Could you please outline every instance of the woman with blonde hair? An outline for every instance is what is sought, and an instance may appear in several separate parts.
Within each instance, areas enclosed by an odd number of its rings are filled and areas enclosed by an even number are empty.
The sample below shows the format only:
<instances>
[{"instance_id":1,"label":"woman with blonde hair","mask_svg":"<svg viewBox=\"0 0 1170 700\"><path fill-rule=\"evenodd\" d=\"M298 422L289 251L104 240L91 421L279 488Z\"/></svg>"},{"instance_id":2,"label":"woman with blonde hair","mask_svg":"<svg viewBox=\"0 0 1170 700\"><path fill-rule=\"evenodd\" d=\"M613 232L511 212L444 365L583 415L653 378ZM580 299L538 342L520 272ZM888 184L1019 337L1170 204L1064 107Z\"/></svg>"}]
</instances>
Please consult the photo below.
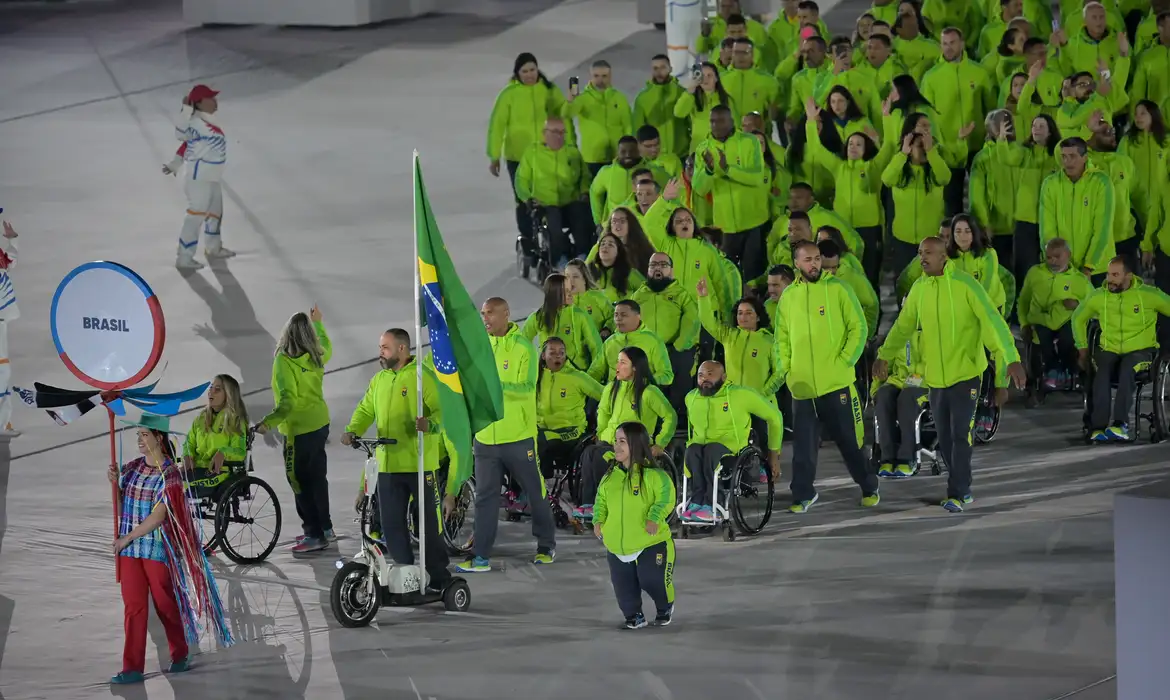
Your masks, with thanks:
<instances>
[{"instance_id":1,"label":"woman with blonde hair","mask_svg":"<svg viewBox=\"0 0 1170 700\"><path fill-rule=\"evenodd\" d=\"M227 479L231 472L222 468L226 465L241 463L246 459L248 419L238 383L231 375L221 374L215 376L208 388L206 408L194 420L183 446L183 467L189 486L198 489L213 488Z\"/></svg>"},{"instance_id":2,"label":"woman with blonde hair","mask_svg":"<svg viewBox=\"0 0 1170 700\"><path fill-rule=\"evenodd\" d=\"M329 411L322 392L324 366L332 356L332 346L324 327L320 310L315 305L309 314L298 312L292 316L282 331L275 353L272 376L275 408L255 425L255 431L263 435L276 426L284 438L284 456L286 475L294 494L297 511L302 521L304 536L290 549L295 553L305 553L323 550L334 537L329 507L326 446L329 426Z\"/></svg>"}]
</instances>

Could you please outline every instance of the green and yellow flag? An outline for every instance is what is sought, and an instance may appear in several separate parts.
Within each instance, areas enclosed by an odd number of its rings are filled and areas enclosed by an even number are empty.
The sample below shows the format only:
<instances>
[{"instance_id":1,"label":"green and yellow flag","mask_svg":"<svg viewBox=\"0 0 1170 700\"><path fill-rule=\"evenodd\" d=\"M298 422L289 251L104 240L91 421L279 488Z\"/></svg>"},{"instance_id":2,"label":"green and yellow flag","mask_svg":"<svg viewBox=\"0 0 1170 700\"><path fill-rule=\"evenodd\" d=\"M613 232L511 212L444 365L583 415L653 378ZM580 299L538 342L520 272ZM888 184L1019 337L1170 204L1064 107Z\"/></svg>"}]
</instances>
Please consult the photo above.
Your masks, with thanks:
<instances>
[{"instance_id":1,"label":"green and yellow flag","mask_svg":"<svg viewBox=\"0 0 1170 700\"><path fill-rule=\"evenodd\" d=\"M417 153L414 160L415 215L416 239L423 325L427 327L440 400L442 429L455 454L450 455L454 474L449 477L449 483L461 484L471 475L473 435L503 417L503 394L489 339L479 312L462 283L449 256L434 218L424 184Z\"/></svg>"}]
</instances>

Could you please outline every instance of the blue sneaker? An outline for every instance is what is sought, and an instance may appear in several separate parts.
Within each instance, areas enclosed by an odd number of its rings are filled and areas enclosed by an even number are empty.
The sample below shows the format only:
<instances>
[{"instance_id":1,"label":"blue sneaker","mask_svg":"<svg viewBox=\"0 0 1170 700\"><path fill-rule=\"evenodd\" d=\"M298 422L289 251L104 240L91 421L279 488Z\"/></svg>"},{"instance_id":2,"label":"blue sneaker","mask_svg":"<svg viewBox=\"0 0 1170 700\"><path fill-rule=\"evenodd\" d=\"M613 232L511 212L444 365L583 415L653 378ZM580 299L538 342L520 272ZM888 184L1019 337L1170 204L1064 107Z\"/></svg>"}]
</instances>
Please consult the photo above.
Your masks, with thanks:
<instances>
[{"instance_id":1,"label":"blue sneaker","mask_svg":"<svg viewBox=\"0 0 1170 700\"><path fill-rule=\"evenodd\" d=\"M665 610L657 612L653 625L662 627L671 625L673 614L675 608L674 604L670 604Z\"/></svg>"},{"instance_id":2,"label":"blue sneaker","mask_svg":"<svg viewBox=\"0 0 1170 700\"><path fill-rule=\"evenodd\" d=\"M134 671L124 671L110 678L110 683L116 685L144 683L144 675L142 672Z\"/></svg>"},{"instance_id":3,"label":"blue sneaker","mask_svg":"<svg viewBox=\"0 0 1170 700\"><path fill-rule=\"evenodd\" d=\"M1092 432L1090 437L1090 441L1098 443L1104 443L1110 441L1110 437L1107 435L1105 430L1096 430Z\"/></svg>"},{"instance_id":4,"label":"blue sneaker","mask_svg":"<svg viewBox=\"0 0 1170 700\"><path fill-rule=\"evenodd\" d=\"M712 523L715 519L712 507L711 506L703 505L694 508L690 513L690 519L696 521L706 523Z\"/></svg>"},{"instance_id":5,"label":"blue sneaker","mask_svg":"<svg viewBox=\"0 0 1170 700\"><path fill-rule=\"evenodd\" d=\"M624 629L638 629L646 627L648 623L643 613L638 613L632 617L627 617L623 625Z\"/></svg>"},{"instance_id":6,"label":"blue sneaker","mask_svg":"<svg viewBox=\"0 0 1170 700\"><path fill-rule=\"evenodd\" d=\"M939 504L948 512L957 513L963 512L963 506L973 503L974 500L970 493L960 498L955 498L949 497Z\"/></svg>"},{"instance_id":7,"label":"blue sneaker","mask_svg":"<svg viewBox=\"0 0 1170 700\"><path fill-rule=\"evenodd\" d=\"M1128 427L1126 423L1117 423L1106 428L1104 434L1109 441L1120 442L1129 441L1130 437L1128 431Z\"/></svg>"},{"instance_id":8,"label":"blue sneaker","mask_svg":"<svg viewBox=\"0 0 1170 700\"><path fill-rule=\"evenodd\" d=\"M480 573L487 572L491 570L490 560L486 558L476 556L455 566L457 571L464 573Z\"/></svg>"}]
</instances>

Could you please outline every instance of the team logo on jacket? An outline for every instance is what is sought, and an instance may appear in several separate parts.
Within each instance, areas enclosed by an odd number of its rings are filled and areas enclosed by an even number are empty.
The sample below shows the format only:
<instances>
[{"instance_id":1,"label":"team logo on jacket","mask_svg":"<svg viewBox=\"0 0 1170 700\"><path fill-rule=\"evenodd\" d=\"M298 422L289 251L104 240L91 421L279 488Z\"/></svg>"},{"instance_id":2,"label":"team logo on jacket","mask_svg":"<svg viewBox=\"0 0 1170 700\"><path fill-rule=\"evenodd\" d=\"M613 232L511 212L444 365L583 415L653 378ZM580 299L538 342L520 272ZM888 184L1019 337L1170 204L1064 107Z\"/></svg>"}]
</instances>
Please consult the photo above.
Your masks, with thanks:
<instances>
[{"instance_id":1,"label":"team logo on jacket","mask_svg":"<svg viewBox=\"0 0 1170 700\"><path fill-rule=\"evenodd\" d=\"M694 265L695 269L700 269L701 264L699 260L695 260Z\"/></svg>"},{"instance_id":2,"label":"team logo on jacket","mask_svg":"<svg viewBox=\"0 0 1170 700\"><path fill-rule=\"evenodd\" d=\"M1135 305L1133 308L1133 311L1136 315L1136 313L1140 313L1140 307L1139 305Z\"/></svg>"},{"instance_id":3,"label":"team logo on jacket","mask_svg":"<svg viewBox=\"0 0 1170 700\"><path fill-rule=\"evenodd\" d=\"M567 336L571 335L571 327L566 327L563 329L563 333L566 337Z\"/></svg>"},{"instance_id":4,"label":"team logo on jacket","mask_svg":"<svg viewBox=\"0 0 1170 700\"><path fill-rule=\"evenodd\" d=\"M848 405L848 395L845 391L839 394L839 400L842 405Z\"/></svg>"},{"instance_id":5,"label":"team logo on jacket","mask_svg":"<svg viewBox=\"0 0 1170 700\"><path fill-rule=\"evenodd\" d=\"M561 389L560 393L560 397L562 398L566 398L567 396L567 390L565 389Z\"/></svg>"},{"instance_id":6,"label":"team logo on jacket","mask_svg":"<svg viewBox=\"0 0 1170 700\"><path fill-rule=\"evenodd\" d=\"M822 306L820 306L818 311L820 316L824 316L825 314L825 308L822 304Z\"/></svg>"},{"instance_id":7,"label":"team logo on jacket","mask_svg":"<svg viewBox=\"0 0 1170 700\"><path fill-rule=\"evenodd\" d=\"M503 362L502 367L506 371L509 367L509 360L505 359Z\"/></svg>"},{"instance_id":8,"label":"team logo on jacket","mask_svg":"<svg viewBox=\"0 0 1170 700\"><path fill-rule=\"evenodd\" d=\"M976 400L978 395L978 389L974 388L973 387L970 391L970 397L972 400Z\"/></svg>"},{"instance_id":9,"label":"team logo on jacket","mask_svg":"<svg viewBox=\"0 0 1170 700\"><path fill-rule=\"evenodd\" d=\"M725 402L722 407L723 412L729 412L729 403Z\"/></svg>"},{"instance_id":10,"label":"team logo on jacket","mask_svg":"<svg viewBox=\"0 0 1170 700\"><path fill-rule=\"evenodd\" d=\"M1090 198L1086 197L1083 200L1083 206L1087 206L1086 207L1089 205L1089 199Z\"/></svg>"},{"instance_id":11,"label":"team logo on jacket","mask_svg":"<svg viewBox=\"0 0 1170 700\"><path fill-rule=\"evenodd\" d=\"M751 357L755 358L758 354L758 349L753 349L751 353Z\"/></svg>"},{"instance_id":12,"label":"team logo on jacket","mask_svg":"<svg viewBox=\"0 0 1170 700\"><path fill-rule=\"evenodd\" d=\"M406 397L408 394L408 389L404 387L404 388L401 389L401 396Z\"/></svg>"},{"instance_id":13,"label":"team logo on jacket","mask_svg":"<svg viewBox=\"0 0 1170 700\"><path fill-rule=\"evenodd\" d=\"M527 453L527 460L530 462L535 461L535 457L534 452L533 450L528 450Z\"/></svg>"},{"instance_id":14,"label":"team logo on jacket","mask_svg":"<svg viewBox=\"0 0 1170 700\"><path fill-rule=\"evenodd\" d=\"M661 553L656 554L655 565L658 566L662 566L664 559L664 555Z\"/></svg>"},{"instance_id":15,"label":"team logo on jacket","mask_svg":"<svg viewBox=\"0 0 1170 700\"><path fill-rule=\"evenodd\" d=\"M1068 285L1064 285L1063 290L1066 291L1070 291L1070 286Z\"/></svg>"},{"instance_id":16,"label":"team logo on jacket","mask_svg":"<svg viewBox=\"0 0 1170 700\"><path fill-rule=\"evenodd\" d=\"M586 312L591 315L592 313L592 307L591 305L587 305L586 308Z\"/></svg>"}]
</instances>

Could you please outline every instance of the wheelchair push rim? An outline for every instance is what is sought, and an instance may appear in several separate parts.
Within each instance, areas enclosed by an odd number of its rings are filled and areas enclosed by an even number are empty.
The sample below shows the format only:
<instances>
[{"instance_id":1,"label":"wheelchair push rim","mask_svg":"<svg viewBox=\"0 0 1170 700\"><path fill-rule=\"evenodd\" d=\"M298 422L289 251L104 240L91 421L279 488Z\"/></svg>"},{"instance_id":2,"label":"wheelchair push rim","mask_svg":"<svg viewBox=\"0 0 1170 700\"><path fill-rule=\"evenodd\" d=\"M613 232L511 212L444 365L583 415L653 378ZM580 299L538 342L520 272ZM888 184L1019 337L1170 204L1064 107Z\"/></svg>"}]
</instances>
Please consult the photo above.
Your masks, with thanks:
<instances>
[{"instance_id":1,"label":"wheelchair push rim","mask_svg":"<svg viewBox=\"0 0 1170 700\"><path fill-rule=\"evenodd\" d=\"M732 477L729 498L729 508L732 519L740 532L750 535L760 534L769 521L774 507L775 489L772 473L762 452L757 447L748 447L736 461L735 471ZM764 480L760 479L763 474Z\"/></svg>"},{"instance_id":2,"label":"wheelchair push rim","mask_svg":"<svg viewBox=\"0 0 1170 700\"><path fill-rule=\"evenodd\" d=\"M228 483L217 505L215 524L215 537L227 557L238 564L252 564L262 561L272 552L278 541L281 529L282 517L279 501L274 491L265 481L253 476L246 476Z\"/></svg>"}]
</instances>

